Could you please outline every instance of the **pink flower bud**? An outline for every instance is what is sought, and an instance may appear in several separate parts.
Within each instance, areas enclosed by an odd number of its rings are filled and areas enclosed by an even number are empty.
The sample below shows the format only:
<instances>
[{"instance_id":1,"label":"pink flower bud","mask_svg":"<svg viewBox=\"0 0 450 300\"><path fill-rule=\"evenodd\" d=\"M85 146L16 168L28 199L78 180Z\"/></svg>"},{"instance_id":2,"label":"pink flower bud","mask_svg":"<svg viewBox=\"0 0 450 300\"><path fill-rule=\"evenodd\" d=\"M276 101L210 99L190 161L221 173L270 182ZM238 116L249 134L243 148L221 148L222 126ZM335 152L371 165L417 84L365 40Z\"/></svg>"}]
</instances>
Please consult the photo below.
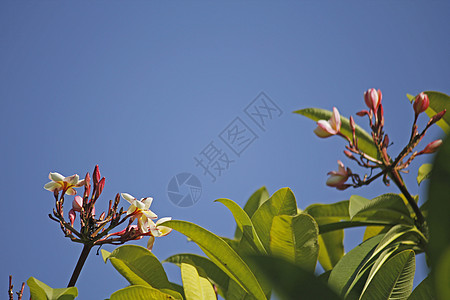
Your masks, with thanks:
<instances>
[{"instance_id":1,"label":"pink flower bud","mask_svg":"<svg viewBox=\"0 0 450 300\"><path fill-rule=\"evenodd\" d=\"M355 130L356 126L354 120L352 116L351 115L349 120L350 124L350 128L352 129L353 132Z\"/></svg>"},{"instance_id":2,"label":"pink flower bud","mask_svg":"<svg viewBox=\"0 0 450 300\"><path fill-rule=\"evenodd\" d=\"M382 94L380 90L378 90L378 91L372 88L371 88L364 93L364 98L365 102L369 109L370 109L375 112L376 112L381 102L382 98Z\"/></svg>"},{"instance_id":3,"label":"pink flower bud","mask_svg":"<svg viewBox=\"0 0 450 300\"><path fill-rule=\"evenodd\" d=\"M369 113L367 110L363 110L358 112L355 114L361 117L366 116L364 115L369 115Z\"/></svg>"},{"instance_id":4,"label":"pink flower bud","mask_svg":"<svg viewBox=\"0 0 450 300\"><path fill-rule=\"evenodd\" d=\"M333 187L340 188L344 188L346 182L351 174L351 172L349 168L346 169L342 162L338 160L338 171L332 171L327 174L327 175L331 175L330 176L326 182L327 185Z\"/></svg>"},{"instance_id":5,"label":"pink flower bud","mask_svg":"<svg viewBox=\"0 0 450 300\"><path fill-rule=\"evenodd\" d=\"M438 150L442 143L442 140L440 139L438 140L436 140L428 144L421 152L421 154L430 154L436 152Z\"/></svg>"},{"instance_id":6,"label":"pink flower bud","mask_svg":"<svg viewBox=\"0 0 450 300\"><path fill-rule=\"evenodd\" d=\"M83 205L83 198L79 196L75 196L75 197L72 203L72 210L79 212L81 212Z\"/></svg>"},{"instance_id":7,"label":"pink flower bud","mask_svg":"<svg viewBox=\"0 0 450 300\"><path fill-rule=\"evenodd\" d=\"M96 165L94 169L93 176L93 180L95 185L99 183L101 177L98 165Z\"/></svg>"},{"instance_id":8,"label":"pink flower bud","mask_svg":"<svg viewBox=\"0 0 450 300\"><path fill-rule=\"evenodd\" d=\"M98 185L96 193L96 197L97 199L102 192L105 185L105 178L103 177L98 184Z\"/></svg>"},{"instance_id":9,"label":"pink flower bud","mask_svg":"<svg viewBox=\"0 0 450 300\"><path fill-rule=\"evenodd\" d=\"M416 115L418 115L426 110L429 106L429 100L428 96L425 93L421 92L415 99L413 105L414 110Z\"/></svg>"},{"instance_id":10,"label":"pink flower bud","mask_svg":"<svg viewBox=\"0 0 450 300\"><path fill-rule=\"evenodd\" d=\"M338 112L337 108L333 107L333 112L331 117L328 121L324 120L319 120L317 123L317 127L314 131L314 132L318 137L325 138L330 136L335 135L340 132L341 123L339 111Z\"/></svg>"},{"instance_id":11,"label":"pink flower bud","mask_svg":"<svg viewBox=\"0 0 450 300\"><path fill-rule=\"evenodd\" d=\"M72 208L69 212L69 218L71 225L72 226L73 226L76 216L76 214L74 210Z\"/></svg>"},{"instance_id":12,"label":"pink flower bud","mask_svg":"<svg viewBox=\"0 0 450 300\"><path fill-rule=\"evenodd\" d=\"M344 150L344 154L349 158L353 159L354 157L353 153L347 150Z\"/></svg>"},{"instance_id":13,"label":"pink flower bud","mask_svg":"<svg viewBox=\"0 0 450 300\"><path fill-rule=\"evenodd\" d=\"M433 124L437 122L445 115L446 111L446 109L444 109L444 110L440 112L433 116L431 120L430 119L431 124Z\"/></svg>"}]
</instances>

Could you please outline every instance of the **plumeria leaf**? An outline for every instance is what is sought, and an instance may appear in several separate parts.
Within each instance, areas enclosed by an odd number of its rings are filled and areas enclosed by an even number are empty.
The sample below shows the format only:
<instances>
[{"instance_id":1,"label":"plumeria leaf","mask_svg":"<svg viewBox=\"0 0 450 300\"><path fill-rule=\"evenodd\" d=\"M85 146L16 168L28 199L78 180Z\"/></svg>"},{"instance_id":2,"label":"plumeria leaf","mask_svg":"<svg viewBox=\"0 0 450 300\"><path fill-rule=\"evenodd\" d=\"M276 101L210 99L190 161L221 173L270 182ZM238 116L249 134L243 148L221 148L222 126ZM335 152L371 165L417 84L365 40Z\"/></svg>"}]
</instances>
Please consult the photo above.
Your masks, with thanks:
<instances>
[{"instance_id":1,"label":"plumeria leaf","mask_svg":"<svg viewBox=\"0 0 450 300\"><path fill-rule=\"evenodd\" d=\"M257 234L266 250L268 252L270 248L269 244L270 236L269 238L270 231L274 217L280 215L297 215L297 204L293 192L288 188L282 188L274 193L271 197L260 206L254 214L251 219L252 222Z\"/></svg>"},{"instance_id":2,"label":"plumeria leaf","mask_svg":"<svg viewBox=\"0 0 450 300\"><path fill-rule=\"evenodd\" d=\"M268 200L270 196L265 186L263 186L252 194L246 203L244 207L244 210L250 218L252 217L255 212L264 202ZM238 227L237 226L235 233L235 237L236 239L240 239L242 235L242 230Z\"/></svg>"},{"instance_id":3,"label":"plumeria leaf","mask_svg":"<svg viewBox=\"0 0 450 300\"><path fill-rule=\"evenodd\" d=\"M359 270L361 270L365 263L369 258L371 253L376 247L383 237L383 235L379 235L368 240L353 249L345 255L342 258L336 265L331 272L328 283L333 287L335 291L339 293L342 297L345 295L352 284Z\"/></svg>"},{"instance_id":4,"label":"plumeria leaf","mask_svg":"<svg viewBox=\"0 0 450 300\"><path fill-rule=\"evenodd\" d=\"M404 300L408 299L413 287L413 283L415 267L415 255L413 250L406 250L397 254L391 258L384 264L381 267L378 272L374 275L373 279L362 294L360 299L364 300L369 299L400 299Z\"/></svg>"},{"instance_id":5,"label":"plumeria leaf","mask_svg":"<svg viewBox=\"0 0 450 300\"><path fill-rule=\"evenodd\" d=\"M430 178L431 176L432 168L432 164L424 164L419 168L418 172L417 181L418 185L420 185L422 181L423 181Z\"/></svg>"},{"instance_id":6,"label":"plumeria leaf","mask_svg":"<svg viewBox=\"0 0 450 300\"><path fill-rule=\"evenodd\" d=\"M360 126L356 125L356 131L355 133L358 140L358 148L365 153L374 158L378 158L378 152L376 147L371 136L363 129ZM295 111L293 112L309 118L315 121L324 120L329 120L332 115L332 111L316 108L308 108ZM349 119L341 116L341 132L346 136L352 140L352 131L349 123Z\"/></svg>"},{"instance_id":7,"label":"plumeria leaf","mask_svg":"<svg viewBox=\"0 0 450 300\"><path fill-rule=\"evenodd\" d=\"M292 299L313 300L321 299L334 300L338 300L340 299L336 293L325 283L314 275L314 273L305 270L299 266L281 258L270 256L253 256L252 258L258 266L260 271L273 283L274 290L281 299L292 300Z\"/></svg>"},{"instance_id":8,"label":"plumeria leaf","mask_svg":"<svg viewBox=\"0 0 450 300\"><path fill-rule=\"evenodd\" d=\"M324 270L331 270L344 255L344 247L343 242L344 234L344 230L340 229L324 233L319 235L318 239L319 245L319 255L318 259ZM330 204L314 204L307 207L304 212L312 216L319 225L334 223L343 220L349 220L349 200Z\"/></svg>"},{"instance_id":9,"label":"plumeria leaf","mask_svg":"<svg viewBox=\"0 0 450 300\"><path fill-rule=\"evenodd\" d=\"M62 288L58 288L54 289L44 283L33 277L31 277L27 280L27 284L30 289L30 295L33 300L70 300L75 299L78 295L78 291L76 287Z\"/></svg>"},{"instance_id":10,"label":"plumeria leaf","mask_svg":"<svg viewBox=\"0 0 450 300\"><path fill-rule=\"evenodd\" d=\"M221 198L214 201L219 202L223 204L232 212L237 224L237 228L238 227L242 233L245 226L249 227L251 232L251 236L244 236L244 238L248 238L250 243L252 243L262 254L266 254L265 248L264 248L258 235L257 235L252 222L250 218L246 212L237 204L233 201L229 199Z\"/></svg>"},{"instance_id":11,"label":"plumeria leaf","mask_svg":"<svg viewBox=\"0 0 450 300\"><path fill-rule=\"evenodd\" d=\"M318 239L318 225L310 215L304 213L294 216L283 215L274 217L272 227L270 233L270 248L272 255L282 257L287 260L300 266L307 271L314 272L317 261L319 248Z\"/></svg>"},{"instance_id":12,"label":"plumeria leaf","mask_svg":"<svg viewBox=\"0 0 450 300\"><path fill-rule=\"evenodd\" d=\"M207 258L205 257L194 254L177 254L168 258L163 262L168 262L173 263L179 266L183 263L189 263L193 265L198 268L201 268L206 274L211 281L215 284L218 289L220 294L224 297L227 291L230 277L215 264Z\"/></svg>"},{"instance_id":13,"label":"plumeria leaf","mask_svg":"<svg viewBox=\"0 0 450 300\"><path fill-rule=\"evenodd\" d=\"M401 197L397 194L385 194L370 200L355 195L351 197L349 207L350 217L352 221L373 221L371 222L385 221L395 223L414 224L414 220L412 219L408 208Z\"/></svg>"},{"instance_id":14,"label":"plumeria leaf","mask_svg":"<svg viewBox=\"0 0 450 300\"><path fill-rule=\"evenodd\" d=\"M429 106L425 112L430 118L447 108L447 112L443 117L441 120L436 123L447 135L450 131L450 113L448 113L450 110L450 96L440 92L432 91L425 91L424 93L428 95L429 101ZM416 97L408 94L407 96L411 103Z\"/></svg>"},{"instance_id":15,"label":"plumeria leaf","mask_svg":"<svg viewBox=\"0 0 450 300\"><path fill-rule=\"evenodd\" d=\"M450 223L449 213L450 209L450 203L449 199L450 191L450 139L447 137L441 146L435 158L433 165L433 171L430 180L428 194L428 216L427 220L429 225L430 235L430 240L429 247L427 252L431 266L432 276L436 287L438 299L450 299L450 291L448 279L445 275L449 276L450 264L450 237L449 233Z\"/></svg>"},{"instance_id":16,"label":"plumeria leaf","mask_svg":"<svg viewBox=\"0 0 450 300\"><path fill-rule=\"evenodd\" d=\"M181 263L180 267L181 269L181 275L185 292L186 300L196 300L211 299L215 299L216 297L214 290L211 284L208 279L204 277L199 275L199 273L194 265L186 263Z\"/></svg>"},{"instance_id":17,"label":"plumeria leaf","mask_svg":"<svg viewBox=\"0 0 450 300\"><path fill-rule=\"evenodd\" d=\"M115 292L110 296L110 300L151 300L149 299L156 300L175 300L176 298L157 289L155 289L147 285L146 286L140 285L133 285L128 287L121 289Z\"/></svg>"},{"instance_id":18,"label":"plumeria leaf","mask_svg":"<svg viewBox=\"0 0 450 300\"><path fill-rule=\"evenodd\" d=\"M412 293L409 297L408 300L421 300L425 299L430 300L435 300L437 299L433 284L432 278L429 275L414 289Z\"/></svg>"},{"instance_id":19,"label":"plumeria leaf","mask_svg":"<svg viewBox=\"0 0 450 300\"><path fill-rule=\"evenodd\" d=\"M130 284L137 285L145 285L153 287L153 288L163 290L177 299L182 299L180 294L172 290L173 288L171 284L168 280L167 276L161 264L151 251L143 247L135 245L124 245L115 249L107 258L120 274L128 280Z\"/></svg>"},{"instance_id":20,"label":"plumeria leaf","mask_svg":"<svg viewBox=\"0 0 450 300\"><path fill-rule=\"evenodd\" d=\"M195 224L185 221L173 220L163 223L163 225L171 228L187 236L199 246L209 258L229 276L243 287L247 291L257 299L267 299L258 281L253 273L248 266L234 250L221 238L209 231Z\"/></svg>"},{"instance_id":21,"label":"plumeria leaf","mask_svg":"<svg viewBox=\"0 0 450 300\"><path fill-rule=\"evenodd\" d=\"M108 258L111 254L112 253L106 250L102 249L101 248L101 253L103 261L106 263L107 263L107 260Z\"/></svg>"},{"instance_id":22,"label":"plumeria leaf","mask_svg":"<svg viewBox=\"0 0 450 300\"><path fill-rule=\"evenodd\" d=\"M364 231L363 241L380 234L382 233L386 233L389 229L389 227L387 226L367 226L365 232Z\"/></svg>"}]
</instances>

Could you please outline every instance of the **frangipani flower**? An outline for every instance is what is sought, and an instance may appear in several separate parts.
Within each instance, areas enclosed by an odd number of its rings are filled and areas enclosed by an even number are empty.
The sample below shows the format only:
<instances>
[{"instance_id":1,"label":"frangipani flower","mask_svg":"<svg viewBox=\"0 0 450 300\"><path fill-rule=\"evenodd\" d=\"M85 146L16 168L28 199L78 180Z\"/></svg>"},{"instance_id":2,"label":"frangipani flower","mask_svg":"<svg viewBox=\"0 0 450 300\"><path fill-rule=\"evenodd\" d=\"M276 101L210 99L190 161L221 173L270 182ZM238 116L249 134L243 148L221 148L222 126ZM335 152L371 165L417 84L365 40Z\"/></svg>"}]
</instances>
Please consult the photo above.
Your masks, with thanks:
<instances>
[{"instance_id":1,"label":"frangipani flower","mask_svg":"<svg viewBox=\"0 0 450 300\"><path fill-rule=\"evenodd\" d=\"M340 189L345 189L349 187L349 185L344 183L347 181L351 174L351 170L348 168L346 169L344 165L341 161L338 161L338 171L332 171L327 174L328 175L332 175L326 180L326 185Z\"/></svg>"},{"instance_id":2,"label":"frangipani flower","mask_svg":"<svg viewBox=\"0 0 450 300\"><path fill-rule=\"evenodd\" d=\"M150 226L150 230L151 236L149 236L149 239L147 245L147 249L152 250L153 245L155 240L155 237L159 237L164 236L170 233L172 230L171 228L164 226L159 225L164 222L168 221L172 219L171 217L166 217L159 219L156 223L156 224L151 221Z\"/></svg>"},{"instance_id":3,"label":"frangipani flower","mask_svg":"<svg viewBox=\"0 0 450 300\"><path fill-rule=\"evenodd\" d=\"M138 219L138 224L139 228L143 233L147 233L150 225L149 222L152 222L151 219L156 219L157 215L150 210L148 210L153 200L151 197L141 198L141 200L137 200L136 198L129 194L125 193L121 193L122 197L131 204L127 211L127 215L132 215L131 219L133 220Z\"/></svg>"},{"instance_id":4,"label":"frangipani flower","mask_svg":"<svg viewBox=\"0 0 450 300\"><path fill-rule=\"evenodd\" d=\"M80 181L78 176L77 174L67 177L55 172L53 174L52 171L49 175L49 179L53 180L52 181L45 184L44 188L50 191L55 192L53 191L58 191L58 192L62 190L65 194L71 195L75 195L76 193L77 192L73 189L79 187L80 187L84 185L84 179Z\"/></svg>"},{"instance_id":5,"label":"frangipani flower","mask_svg":"<svg viewBox=\"0 0 450 300\"><path fill-rule=\"evenodd\" d=\"M325 138L336 134L339 133L341 126L340 114L336 107L333 107L333 113L329 121L323 120L319 120L317 123L317 127L314 131L314 132L318 137Z\"/></svg>"},{"instance_id":6,"label":"frangipani flower","mask_svg":"<svg viewBox=\"0 0 450 300\"><path fill-rule=\"evenodd\" d=\"M429 106L429 100L428 95L424 94L426 93L421 92L415 99L413 104L413 108L414 110L416 115L418 115L426 110Z\"/></svg>"},{"instance_id":7,"label":"frangipani flower","mask_svg":"<svg viewBox=\"0 0 450 300\"><path fill-rule=\"evenodd\" d=\"M364 98L365 102L369 109L376 113L381 103L382 98L382 94L380 90L377 91L376 89L372 88L371 88L364 93Z\"/></svg>"}]
</instances>

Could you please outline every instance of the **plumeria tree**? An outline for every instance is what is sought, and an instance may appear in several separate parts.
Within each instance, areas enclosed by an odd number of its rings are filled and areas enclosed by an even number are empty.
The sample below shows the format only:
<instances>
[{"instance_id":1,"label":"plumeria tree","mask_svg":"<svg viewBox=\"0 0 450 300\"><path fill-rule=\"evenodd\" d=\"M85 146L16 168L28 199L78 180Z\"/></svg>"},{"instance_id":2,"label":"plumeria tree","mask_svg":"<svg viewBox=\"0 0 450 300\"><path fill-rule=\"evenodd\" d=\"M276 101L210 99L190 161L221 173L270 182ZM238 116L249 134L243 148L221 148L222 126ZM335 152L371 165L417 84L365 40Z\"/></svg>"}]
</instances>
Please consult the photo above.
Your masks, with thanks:
<instances>
[{"instance_id":1,"label":"plumeria tree","mask_svg":"<svg viewBox=\"0 0 450 300\"><path fill-rule=\"evenodd\" d=\"M59 224L65 236L74 242L83 243L83 249L67 288L53 289L34 278L27 280L32 299L74 299L77 295L76 282L84 263L92 248L106 244L120 245L132 240L149 237L147 248L133 245L123 245L110 252L102 250L103 260L111 264L131 285L111 294L110 300L135 299L216 299L220 296L226 299L270 299L274 291L282 299L450 299L450 217L448 219L450 186L450 140L436 140L423 147L419 145L431 126L437 123L447 134L450 130L450 117L445 113L450 106L450 96L436 92L424 92L414 96L408 95L414 116L408 141L398 153L390 153L391 142L385 127L381 90L368 89L363 96L367 108L355 114L368 119L369 133L357 124L353 117L343 118L335 106L331 111L315 108L302 109L295 112L318 122L314 132L319 138L341 137L345 142L342 153L365 174L353 171L338 159L338 170L328 172L327 186L341 190L364 187L379 179L388 187L393 182L399 191L379 195L371 200L355 194L347 200L329 204L314 204L302 209L298 207L294 194L289 188L283 188L270 195L265 187L258 189L242 207L230 199L216 199L232 213L236 223L235 235L231 238L219 236L193 223L164 217L155 222L157 215L149 209L153 199L149 197L138 199L126 193L117 194L114 200L110 200L108 210L97 216L95 205L102 193L105 183L96 165L91 179L89 172L81 181L78 175L66 176L51 172L45 188L54 194L55 207L49 217ZM151 251L156 237L167 235L172 229L180 232L198 245L206 256L182 253L167 258L164 262L178 265L181 271L182 285L170 282L160 261ZM438 152L433 164L420 166L417 183L430 178L428 197L422 206L418 206L418 197L411 194L402 177L417 156ZM353 227L366 227L361 244L345 253L343 241L344 229ZM413 290L416 254L425 253L431 271L429 276ZM64 215L65 197L71 196L71 207L68 214ZM429 120L423 128L419 128L417 121L425 113ZM129 205L128 209L118 208L122 197ZM10 278L9 297L14 298L12 282ZM318 261L325 272L316 274ZM76 189L83 187L83 196L76 195ZM24 285L17 296L22 297Z\"/></svg>"}]
</instances>

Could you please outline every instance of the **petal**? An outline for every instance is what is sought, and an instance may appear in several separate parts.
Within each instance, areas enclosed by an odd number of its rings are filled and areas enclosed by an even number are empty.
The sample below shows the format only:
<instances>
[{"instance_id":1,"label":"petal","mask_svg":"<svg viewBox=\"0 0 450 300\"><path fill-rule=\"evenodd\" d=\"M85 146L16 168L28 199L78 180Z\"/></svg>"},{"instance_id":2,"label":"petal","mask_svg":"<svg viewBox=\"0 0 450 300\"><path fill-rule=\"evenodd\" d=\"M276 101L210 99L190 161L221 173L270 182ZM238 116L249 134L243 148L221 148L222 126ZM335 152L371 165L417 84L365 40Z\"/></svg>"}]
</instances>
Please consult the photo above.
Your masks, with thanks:
<instances>
[{"instance_id":1,"label":"petal","mask_svg":"<svg viewBox=\"0 0 450 300\"><path fill-rule=\"evenodd\" d=\"M152 219L156 219L157 217L157 215L153 212L150 210L142 210L142 213L148 218Z\"/></svg>"},{"instance_id":2,"label":"petal","mask_svg":"<svg viewBox=\"0 0 450 300\"><path fill-rule=\"evenodd\" d=\"M51 181L46 184L45 183L44 189L54 192L52 191L56 190L60 190L61 185L59 183Z\"/></svg>"},{"instance_id":3,"label":"petal","mask_svg":"<svg viewBox=\"0 0 450 300\"><path fill-rule=\"evenodd\" d=\"M75 196L73 201L72 204L72 209L75 211L79 211L77 212L81 211L83 204L83 198L79 196Z\"/></svg>"},{"instance_id":4,"label":"petal","mask_svg":"<svg viewBox=\"0 0 450 300\"><path fill-rule=\"evenodd\" d=\"M172 219L172 217L164 217L160 219L156 222L156 226L158 226L158 225L167 221L173 220Z\"/></svg>"},{"instance_id":5,"label":"petal","mask_svg":"<svg viewBox=\"0 0 450 300\"><path fill-rule=\"evenodd\" d=\"M80 187L85 185L85 179L84 179L80 181L78 181L78 183L74 186L76 187Z\"/></svg>"},{"instance_id":6,"label":"petal","mask_svg":"<svg viewBox=\"0 0 450 300\"><path fill-rule=\"evenodd\" d=\"M342 175L346 175L347 172L346 171L344 164L342 162L338 160L338 171L337 173Z\"/></svg>"},{"instance_id":7,"label":"petal","mask_svg":"<svg viewBox=\"0 0 450 300\"><path fill-rule=\"evenodd\" d=\"M145 208L145 209L149 209L150 205L151 206L153 199L152 197L146 197L148 198L143 198L140 200L143 204L144 202Z\"/></svg>"},{"instance_id":8,"label":"petal","mask_svg":"<svg viewBox=\"0 0 450 300\"><path fill-rule=\"evenodd\" d=\"M314 131L314 132L318 137L325 138L335 134L335 132L331 126L327 121L323 120L319 120L317 123L318 126L317 127Z\"/></svg>"},{"instance_id":9,"label":"petal","mask_svg":"<svg viewBox=\"0 0 450 300\"><path fill-rule=\"evenodd\" d=\"M141 210L145 210L145 204L137 200L134 200L132 204L136 206L137 208Z\"/></svg>"},{"instance_id":10,"label":"petal","mask_svg":"<svg viewBox=\"0 0 450 300\"><path fill-rule=\"evenodd\" d=\"M158 226L158 229L160 232L161 233L160 236L164 236L168 234L172 231L172 228L171 228L164 226Z\"/></svg>"},{"instance_id":11,"label":"petal","mask_svg":"<svg viewBox=\"0 0 450 300\"><path fill-rule=\"evenodd\" d=\"M121 193L122 198L129 202L130 204L135 200L137 199L131 195L127 193Z\"/></svg>"},{"instance_id":12,"label":"petal","mask_svg":"<svg viewBox=\"0 0 450 300\"><path fill-rule=\"evenodd\" d=\"M331 186L335 186L340 185L346 182L348 178L347 176L333 175L328 178L326 182L326 185Z\"/></svg>"},{"instance_id":13,"label":"petal","mask_svg":"<svg viewBox=\"0 0 450 300\"><path fill-rule=\"evenodd\" d=\"M134 213L137 208L135 207L137 206L131 205L130 206L127 211L127 215L130 215Z\"/></svg>"},{"instance_id":14,"label":"petal","mask_svg":"<svg viewBox=\"0 0 450 300\"><path fill-rule=\"evenodd\" d=\"M65 177L62 175L56 172L52 173L49 174L49 179L55 181L55 182L59 181L63 181Z\"/></svg>"},{"instance_id":15,"label":"petal","mask_svg":"<svg viewBox=\"0 0 450 300\"><path fill-rule=\"evenodd\" d=\"M151 236L150 235L147 245L147 249L151 251L153 247L155 239L155 237Z\"/></svg>"},{"instance_id":16,"label":"petal","mask_svg":"<svg viewBox=\"0 0 450 300\"><path fill-rule=\"evenodd\" d=\"M333 107L333 113L331 118L329 122L331 126L336 132L336 133L340 130L341 124L340 116L339 112L336 107Z\"/></svg>"},{"instance_id":17,"label":"petal","mask_svg":"<svg viewBox=\"0 0 450 300\"><path fill-rule=\"evenodd\" d=\"M73 175L65 178L64 177L64 181L71 185L75 185L77 184L79 180L79 176L76 174Z\"/></svg>"},{"instance_id":18,"label":"petal","mask_svg":"<svg viewBox=\"0 0 450 300\"><path fill-rule=\"evenodd\" d=\"M67 189L65 193L68 195L76 195L77 191L76 193L76 190L71 187Z\"/></svg>"}]
</instances>

